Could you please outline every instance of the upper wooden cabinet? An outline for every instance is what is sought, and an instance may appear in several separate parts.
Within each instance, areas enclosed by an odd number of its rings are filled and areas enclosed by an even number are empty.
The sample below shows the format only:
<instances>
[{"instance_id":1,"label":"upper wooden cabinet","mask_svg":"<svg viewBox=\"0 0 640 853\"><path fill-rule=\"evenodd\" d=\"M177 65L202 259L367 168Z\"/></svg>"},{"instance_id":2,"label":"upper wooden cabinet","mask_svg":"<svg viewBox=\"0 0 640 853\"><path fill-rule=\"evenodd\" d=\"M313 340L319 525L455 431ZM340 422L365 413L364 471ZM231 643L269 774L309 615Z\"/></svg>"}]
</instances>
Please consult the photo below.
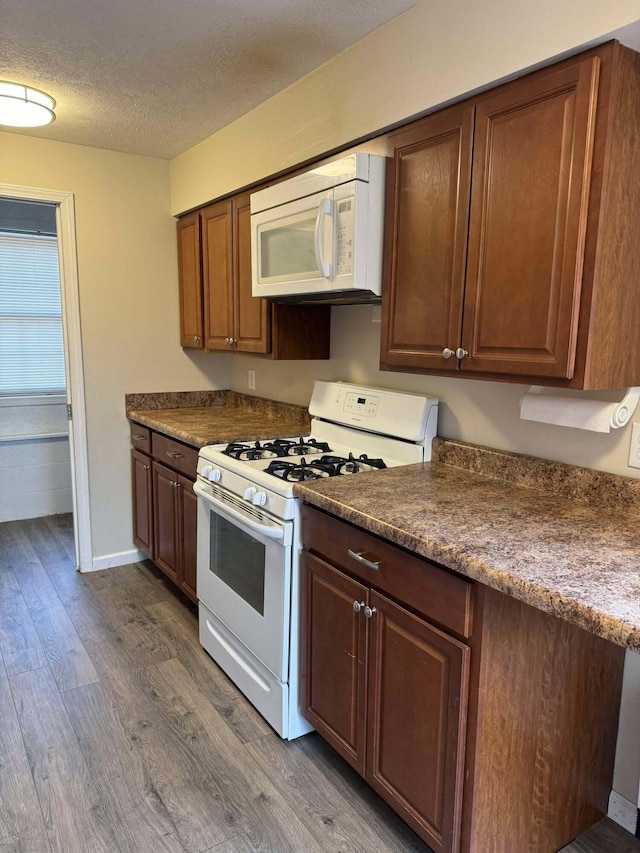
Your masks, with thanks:
<instances>
[{"instance_id":1,"label":"upper wooden cabinet","mask_svg":"<svg viewBox=\"0 0 640 853\"><path fill-rule=\"evenodd\" d=\"M251 271L251 243L249 194L245 193L210 205L178 220L178 235L181 299L181 341L183 346L213 351L238 352L260 354L276 359L326 359L330 353L330 306L271 305L265 300L252 296ZM195 331L196 317L200 317L199 331Z\"/></svg>"},{"instance_id":2,"label":"upper wooden cabinet","mask_svg":"<svg viewBox=\"0 0 640 853\"><path fill-rule=\"evenodd\" d=\"M181 345L186 348L204 349L201 261L200 218L197 211L181 218L177 224L180 303L180 325Z\"/></svg>"},{"instance_id":3,"label":"upper wooden cabinet","mask_svg":"<svg viewBox=\"0 0 640 853\"><path fill-rule=\"evenodd\" d=\"M637 286L640 258L635 235L640 227L640 153L634 141L640 128L640 67L637 53L610 43L409 125L390 136L384 276L382 366L392 369L454 371L469 377L536 381L574 388L622 387L640 383L640 291Z\"/></svg>"},{"instance_id":4,"label":"upper wooden cabinet","mask_svg":"<svg viewBox=\"0 0 640 853\"><path fill-rule=\"evenodd\" d=\"M388 366L457 370L457 359L442 360L443 348L461 339L463 294L466 257L474 109L463 104L423 119L391 137L394 158L387 165L387 212L385 228L383 313L385 317L382 342L383 360Z\"/></svg>"}]
</instances>

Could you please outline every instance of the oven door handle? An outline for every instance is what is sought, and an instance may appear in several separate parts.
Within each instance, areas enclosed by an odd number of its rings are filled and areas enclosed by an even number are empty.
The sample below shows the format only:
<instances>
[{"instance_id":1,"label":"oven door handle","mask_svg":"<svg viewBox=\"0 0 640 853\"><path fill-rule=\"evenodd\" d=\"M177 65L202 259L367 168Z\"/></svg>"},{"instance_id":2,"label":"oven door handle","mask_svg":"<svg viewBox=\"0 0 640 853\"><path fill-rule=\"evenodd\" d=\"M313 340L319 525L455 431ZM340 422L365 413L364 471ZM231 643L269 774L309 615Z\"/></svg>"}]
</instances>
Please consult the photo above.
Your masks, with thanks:
<instances>
[{"instance_id":1,"label":"oven door handle","mask_svg":"<svg viewBox=\"0 0 640 853\"><path fill-rule=\"evenodd\" d=\"M231 520L237 521L249 530L268 538L277 540L284 539L285 532L283 528L279 526L273 526L261 524L254 519L249 515L217 500L214 496L210 494L206 487L196 480L193 487L194 492L210 506L216 510L219 514Z\"/></svg>"}]
</instances>

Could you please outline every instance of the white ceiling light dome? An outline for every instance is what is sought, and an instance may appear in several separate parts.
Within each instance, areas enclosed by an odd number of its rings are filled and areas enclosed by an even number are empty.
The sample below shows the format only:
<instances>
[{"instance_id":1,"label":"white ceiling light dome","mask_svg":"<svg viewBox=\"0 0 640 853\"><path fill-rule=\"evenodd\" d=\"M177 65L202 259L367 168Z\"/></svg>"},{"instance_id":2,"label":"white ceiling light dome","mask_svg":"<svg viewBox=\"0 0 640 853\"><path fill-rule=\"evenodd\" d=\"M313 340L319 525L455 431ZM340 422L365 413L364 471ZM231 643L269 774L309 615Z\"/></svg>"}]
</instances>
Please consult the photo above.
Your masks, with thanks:
<instances>
[{"instance_id":1,"label":"white ceiling light dome","mask_svg":"<svg viewBox=\"0 0 640 853\"><path fill-rule=\"evenodd\" d=\"M0 125L27 128L43 126L49 124L55 120L54 108L56 104L55 100L45 93L41 91L25 85L6 81L0 81Z\"/></svg>"}]
</instances>

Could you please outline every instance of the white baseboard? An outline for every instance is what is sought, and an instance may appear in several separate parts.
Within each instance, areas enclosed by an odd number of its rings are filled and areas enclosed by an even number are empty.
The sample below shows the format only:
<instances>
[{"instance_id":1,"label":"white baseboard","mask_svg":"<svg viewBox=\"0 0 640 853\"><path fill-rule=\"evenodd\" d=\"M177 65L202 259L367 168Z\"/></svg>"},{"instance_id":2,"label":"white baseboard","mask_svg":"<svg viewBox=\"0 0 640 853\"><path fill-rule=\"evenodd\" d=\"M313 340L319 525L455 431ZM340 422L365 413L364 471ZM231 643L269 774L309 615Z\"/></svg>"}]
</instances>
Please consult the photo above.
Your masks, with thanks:
<instances>
[{"instance_id":1,"label":"white baseboard","mask_svg":"<svg viewBox=\"0 0 640 853\"><path fill-rule=\"evenodd\" d=\"M141 551L137 549L130 549L132 550L109 554L93 558L92 563L89 567L81 567L80 571L84 573L103 570L133 563L146 559L146 555Z\"/></svg>"},{"instance_id":2,"label":"white baseboard","mask_svg":"<svg viewBox=\"0 0 640 853\"><path fill-rule=\"evenodd\" d=\"M609 798L608 817L632 834L635 835L638 811L638 806L634 803L628 800L615 791L612 790Z\"/></svg>"}]
</instances>

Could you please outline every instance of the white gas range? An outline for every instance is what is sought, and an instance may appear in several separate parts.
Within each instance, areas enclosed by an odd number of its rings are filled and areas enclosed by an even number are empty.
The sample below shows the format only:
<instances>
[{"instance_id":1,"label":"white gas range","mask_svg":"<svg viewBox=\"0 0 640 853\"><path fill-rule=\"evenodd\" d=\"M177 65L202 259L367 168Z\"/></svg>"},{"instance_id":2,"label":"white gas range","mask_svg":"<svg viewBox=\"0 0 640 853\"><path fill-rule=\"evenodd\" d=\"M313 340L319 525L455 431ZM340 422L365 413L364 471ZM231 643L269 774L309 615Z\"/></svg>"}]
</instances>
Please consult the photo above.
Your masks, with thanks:
<instances>
[{"instance_id":1,"label":"white gas range","mask_svg":"<svg viewBox=\"0 0 640 853\"><path fill-rule=\"evenodd\" d=\"M316 381L309 409L312 418L311 435L204 447L200 450L197 481L194 488L198 498L198 553L197 560L200 631L200 643L283 738L292 739L312 730L300 713L299 672L300 604L299 554L301 550L300 501L292 493L296 482L322 477L352 475L431 459L431 442L437 431L438 401L434 398L342 383Z\"/></svg>"}]
</instances>

